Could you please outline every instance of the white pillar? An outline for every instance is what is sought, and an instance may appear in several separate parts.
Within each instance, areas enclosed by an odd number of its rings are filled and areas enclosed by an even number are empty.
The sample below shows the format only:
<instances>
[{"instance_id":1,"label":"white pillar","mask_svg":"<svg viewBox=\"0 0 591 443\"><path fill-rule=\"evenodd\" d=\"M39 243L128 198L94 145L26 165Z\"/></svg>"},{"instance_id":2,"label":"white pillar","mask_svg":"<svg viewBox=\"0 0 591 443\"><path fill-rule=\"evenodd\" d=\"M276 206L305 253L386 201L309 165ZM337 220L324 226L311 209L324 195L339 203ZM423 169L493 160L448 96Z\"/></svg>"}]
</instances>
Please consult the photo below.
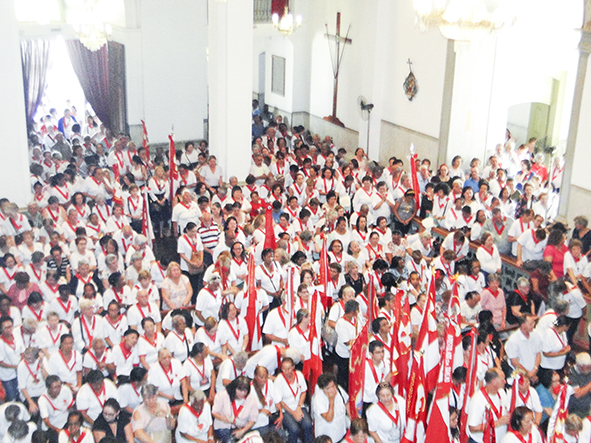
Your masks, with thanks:
<instances>
[{"instance_id":1,"label":"white pillar","mask_svg":"<svg viewBox=\"0 0 591 443\"><path fill-rule=\"evenodd\" d=\"M29 161L25 112L19 32L13 1L0 1L0 63L2 67L0 71L0 121L0 157L4 163L0 175L0 196L6 198L22 207L30 201L31 196L29 178Z\"/></svg>"},{"instance_id":2,"label":"white pillar","mask_svg":"<svg viewBox=\"0 0 591 443\"><path fill-rule=\"evenodd\" d=\"M223 1L209 0L209 13L208 34L209 44L208 67L209 91L209 134L210 152L218 158L218 164L222 167L226 181L231 176L237 176L241 181L247 176L251 161L251 139L253 38L253 0L229 0Z\"/></svg>"}]
</instances>

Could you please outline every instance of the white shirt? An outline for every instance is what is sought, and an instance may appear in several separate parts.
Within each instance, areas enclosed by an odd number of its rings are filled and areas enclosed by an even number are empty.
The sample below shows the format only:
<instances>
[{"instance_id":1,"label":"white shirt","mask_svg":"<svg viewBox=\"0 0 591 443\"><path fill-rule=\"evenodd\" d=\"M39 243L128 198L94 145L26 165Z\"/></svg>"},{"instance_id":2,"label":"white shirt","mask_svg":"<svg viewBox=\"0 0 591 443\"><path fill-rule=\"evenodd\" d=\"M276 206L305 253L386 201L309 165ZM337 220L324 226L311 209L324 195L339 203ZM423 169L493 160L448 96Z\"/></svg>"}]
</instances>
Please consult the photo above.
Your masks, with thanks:
<instances>
[{"instance_id":1,"label":"white shirt","mask_svg":"<svg viewBox=\"0 0 591 443\"><path fill-rule=\"evenodd\" d=\"M228 344L236 352L242 350L245 336L248 334L248 328L245 320L241 317L236 317L235 321L225 320L220 320L218 328L218 334L221 346Z\"/></svg>"},{"instance_id":2,"label":"white shirt","mask_svg":"<svg viewBox=\"0 0 591 443\"><path fill-rule=\"evenodd\" d=\"M110 379L105 379L103 382L103 387L97 394L88 383L82 385L76 397L76 408L81 411L86 411L87 415L92 419L95 420L102 412L105 401L110 398L118 399L118 393L115 385Z\"/></svg>"},{"instance_id":3,"label":"white shirt","mask_svg":"<svg viewBox=\"0 0 591 443\"><path fill-rule=\"evenodd\" d=\"M81 316L74 320L72 324L72 332L74 339L74 348L80 352L85 348L90 349L92 340L95 338L104 338L105 336L103 326L103 318L97 315L93 315L90 321L85 317Z\"/></svg>"},{"instance_id":4,"label":"white shirt","mask_svg":"<svg viewBox=\"0 0 591 443\"><path fill-rule=\"evenodd\" d=\"M191 259L193 252L198 252L203 251L203 245L199 236L198 235L192 238L185 234L179 238L177 248L177 252L180 254L184 254L187 258ZM187 262L183 259L181 259L181 270L185 271L189 270Z\"/></svg>"},{"instance_id":5,"label":"white shirt","mask_svg":"<svg viewBox=\"0 0 591 443\"><path fill-rule=\"evenodd\" d=\"M47 372L52 375L57 375L60 377L61 381L76 386L77 384L77 376L78 372L82 372L82 365L83 359L81 355L78 351L73 350L70 359L66 362L61 351L59 350L50 355L48 361Z\"/></svg>"},{"instance_id":6,"label":"white shirt","mask_svg":"<svg viewBox=\"0 0 591 443\"><path fill-rule=\"evenodd\" d=\"M103 353L99 359L95 354L92 349L84 354L83 361L83 365L82 363L84 369L93 370L98 369L98 363L113 364L113 360L112 353L110 349L105 349ZM106 367L101 371L105 377L110 375Z\"/></svg>"},{"instance_id":7,"label":"white shirt","mask_svg":"<svg viewBox=\"0 0 591 443\"><path fill-rule=\"evenodd\" d=\"M112 350L113 359L116 369L116 376L123 375L129 376L131 371L133 367L139 364L139 360L138 347L137 345L129 351L123 349L124 347L124 343L119 343L121 344L115 346Z\"/></svg>"},{"instance_id":8,"label":"white shirt","mask_svg":"<svg viewBox=\"0 0 591 443\"><path fill-rule=\"evenodd\" d=\"M138 357L144 357L145 361L150 367L158 361L158 351L163 347L165 339L162 333L158 333L155 338L154 342L149 342L145 335L141 335L138 341L137 347L138 353Z\"/></svg>"},{"instance_id":9,"label":"white shirt","mask_svg":"<svg viewBox=\"0 0 591 443\"><path fill-rule=\"evenodd\" d=\"M17 376L19 389L21 392L21 398L24 402L25 398L21 390L26 389L30 397L37 398L46 392L46 388L43 375L39 367L40 360L39 359L33 363L29 364L23 359L18 365L17 370Z\"/></svg>"},{"instance_id":10,"label":"white shirt","mask_svg":"<svg viewBox=\"0 0 591 443\"><path fill-rule=\"evenodd\" d=\"M290 384L282 373L277 376L274 383L276 397L274 399L276 404L283 402L286 406L292 410L296 410L298 406L301 395L304 395L307 390L307 384L303 375L300 371L294 370L294 381Z\"/></svg>"},{"instance_id":11,"label":"white shirt","mask_svg":"<svg viewBox=\"0 0 591 443\"><path fill-rule=\"evenodd\" d=\"M542 260L544 250L547 244L547 238L538 242L535 238L535 232L533 229L526 231L520 235L517 241L522 247L522 261L524 262L532 260Z\"/></svg>"},{"instance_id":12,"label":"white shirt","mask_svg":"<svg viewBox=\"0 0 591 443\"><path fill-rule=\"evenodd\" d=\"M178 419L178 426L176 430L175 439L177 443L194 443L194 441L186 439L181 434L186 434L203 441L208 441L208 433L212 423L212 419L211 408L208 402L205 402L201 413L198 417L185 405L180 409Z\"/></svg>"},{"instance_id":13,"label":"white shirt","mask_svg":"<svg viewBox=\"0 0 591 443\"><path fill-rule=\"evenodd\" d=\"M509 229L508 236L517 239L525 232L532 228L532 222L527 223L523 223L522 219L520 218L513 223ZM515 257L517 254L517 241L512 243L512 253Z\"/></svg>"},{"instance_id":14,"label":"white shirt","mask_svg":"<svg viewBox=\"0 0 591 443\"><path fill-rule=\"evenodd\" d=\"M143 400L140 392L130 383L126 383L118 386L118 396L120 405L122 409L129 407L134 410L141 404Z\"/></svg>"},{"instance_id":15,"label":"white shirt","mask_svg":"<svg viewBox=\"0 0 591 443\"><path fill-rule=\"evenodd\" d=\"M576 286L565 294L563 294L559 297L561 298L569 303L569 309L567 317L572 318L580 318L584 312L582 311L586 306L586 302L584 298L580 289Z\"/></svg>"},{"instance_id":16,"label":"white shirt","mask_svg":"<svg viewBox=\"0 0 591 443\"><path fill-rule=\"evenodd\" d=\"M169 370L171 372L165 372L160 363L157 363L153 365L148 373L148 383L154 384L164 394L173 396L177 400L182 400L182 396L180 386L181 386L181 382L186 376L185 372L181 363L176 358L172 358Z\"/></svg>"},{"instance_id":17,"label":"white shirt","mask_svg":"<svg viewBox=\"0 0 591 443\"><path fill-rule=\"evenodd\" d=\"M397 419L396 423L384 412L378 404L372 405L367 411L367 418L368 428L370 432L375 432L383 443L399 443L402 438L406 424L406 408L405 401L402 397L395 395L393 399L395 410L389 412Z\"/></svg>"},{"instance_id":18,"label":"white shirt","mask_svg":"<svg viewBox=\"0 0 591 443\"><path fill-rule=\"evenodd\" d=\"M69 387L65 385L62 385L59 395L54 399L45 394L40 397L38 402L41 418L43 419L48 418L50 423L59 429L63 428L67 421L68 414L68 410L74 403L73 395ZM42 420L43 431L49 429L43 420Z\"/></svg>"},{"instance_id":19,"label":"white shirt","mask_svg":"<svg viewBox=\"0 0 591 443\"><path fill-rule=\"evenodd\" d=\"M195 201L191 201L189 205L185 205L185 204L181 202L177 204L174 208L172 212L172 221L177 223L177 227L179 231L179 233L183 233L186 226L189 222L193 222L199 225L199 219L202 215L202 213Z\"/></svg>"},{"instance_id":20,"label":"white shirt","mask_svg":"<svg viewBox=\"0 0 591 443\"><path fill-rule=\"evenodd\" d=\"M219 312L221 305L221 292L219 289L213 292L206 286L199 292L195 308L196 311L200 311L204 319L206 319L211 316L212 317L219 321ZM197 325L203 326L203 322L197 317L195 320Z\"/></svg>"},{"instance_id":21,"label":"white shirt","mask_svg":"<svg viewBox=\"0 0 591 443\"><path fill-rule=\"evenodd\" d=\"M511 359L517 358L520 364L528 371L533 370L536 362L536 357L541 351L541 346L538 339L537 334L530 333L528 339L521 330L516 330L506 342L505 348L510 365L513 367L511 363Z\"/></svg>"},{"instance_id":22,"label":"white shirt","mask_svg":"<svg viewBox=\"0 0 591 443\"><path fill-rule=\"evenodd\" d=\"M269 312L265 321L262 332L265 334L270 334L282 339L287 339L289 331L288 331L290 319L290 314L285 311L281 305ZM273 344L284 346L284 343L272 341Z\"/></svg>"},{"instance_id":23,"label":"white shirt","mask_svg":"<svg viewBox=\"0 0 591 443\"><path fill-rule=\"evenodd\" d=\"M379 365L376 367L371 359L366 359L365 366L365 378L363 396L363 403L378 403L378 398L376 394L376 389L379 383L383 381L389 372L385 363L382 360Z\"/></svg>"},{"instance_id":24,"label":"white shirt","mask_svg":"<svg viewBox=\"0 0 591 443\"><path fill-rule=\"evenodd\" d=\"M337 321L335 328L338 338L337 343L335 348L335 352L342 358L350 358L350 347L347 343L357 337L357 332L358 320L354 319L352 323L343 317Z\"/></svg>"},{"instance_id":25,"label":"white shirt","mask_svg":"<svg viewBox=\"0 0 591 443\"><path fill-rule=\"evenodd\" d=\"M494 273L502 267L502 263L500 255L497 247L493 244L492 250L492 254L486 250L482 246L477 249L476 257L480 262L482 270L489 273Z\"/></svg>"},{"instance_id":26,"label":"white shirt","mask_svg":"<svg viewBox=\"0 0 591 443\"><path fill-rule=\"evenodd\" d=\"M339 386L337 386L338 392L334 400L334 415L332 421L328 422L322 415L329 411L329 400L323 390L317 388L312 399L312 418L314 421L314 431L316 436L323 435L327 435L331 438L333 442L337 442L343 439L347 431L348 420L346 407L346 403L349 399L347 393Z\"/></svg>"},{"instance_id":27,"label":"white shirt","mask_svg":"<svg viewBox=\"0 0 591 443\"><path fill-rule=\"evenodd\" d=\"M468 414L468 426L476 427L485 422L485 410L489 404L481 390L478 390L471 399ZM493 415L495 420L508 413L509 405L506 393L501 389L497 394L490 396L492 402L499 412L499 416ZM501 441L507 432L507 425L495 427L496 441ZM483 439L483 432L472 432L468 427L468 435L474 440L479 443L482 443Z\"/></svg>"},{"instance_id":28,"label":"white shirt","mask_svg":"<svg viewBox=\"0 0 591 443\"><path fill-rule=\"evenodd\" d=\"M213 365L211 359L207 358L200 365L196 363L193 358L188 358L183 365L186 375L190 381L191 388L195 390L199 389L203 391L210 389L211 385L211 375L213 371Z\"/></svg>"},{"instance_id":29,"label":"white shirt","mask_svg":"<svg viewBox=\"0 0 591 443\"><path fill-rule=\"evenodd\" d=\"M187 358L193 346L193 337L191 332L189 328L185 328L183 335L178 334L175 330L171 331L167 336L164 342L164 347L170 351L175 359L177 359L181 362L184 362Z\"/></svg>"}]
</instances>

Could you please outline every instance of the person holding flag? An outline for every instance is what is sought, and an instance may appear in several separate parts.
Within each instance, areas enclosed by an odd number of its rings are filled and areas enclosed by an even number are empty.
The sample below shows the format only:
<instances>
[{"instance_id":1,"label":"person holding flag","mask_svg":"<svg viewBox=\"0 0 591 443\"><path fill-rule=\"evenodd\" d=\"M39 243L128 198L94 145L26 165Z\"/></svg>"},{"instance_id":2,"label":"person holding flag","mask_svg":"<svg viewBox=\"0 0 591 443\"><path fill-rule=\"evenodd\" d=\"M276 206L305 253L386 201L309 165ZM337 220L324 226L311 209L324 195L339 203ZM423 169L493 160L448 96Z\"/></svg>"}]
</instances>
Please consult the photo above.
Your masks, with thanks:
<instances>
[{"instance_id":1,"label":"person holding flag","mask_svg":"<svg viewBox=\"0 0 591 443\"><path fill-rule=\"evenodd\" d=\"M474 394L470 401L468 416L468 434L470 443L486 443L484 438L491 425L494 427L496 441L501 442L507 432L507 427L510 418L509 411L509 405L504 388L505 382L505 375L499 368L492 368L487 371L485 377L486 386ZM492 412L492 420L487 420L487 411Z\"/></svg>"}]
</instances>

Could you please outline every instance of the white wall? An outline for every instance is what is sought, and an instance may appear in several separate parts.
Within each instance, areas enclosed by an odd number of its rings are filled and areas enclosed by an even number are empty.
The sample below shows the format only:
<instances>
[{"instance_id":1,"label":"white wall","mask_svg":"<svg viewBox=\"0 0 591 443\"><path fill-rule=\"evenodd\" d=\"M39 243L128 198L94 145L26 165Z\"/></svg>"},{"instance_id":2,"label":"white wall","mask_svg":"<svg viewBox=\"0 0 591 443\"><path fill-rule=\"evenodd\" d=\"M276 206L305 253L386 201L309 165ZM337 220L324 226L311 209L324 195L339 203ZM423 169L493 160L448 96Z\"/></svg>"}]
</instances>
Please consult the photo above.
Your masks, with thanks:
<instances>
[{"instance_id":1,"label":"white wall","mask_svg":"<svg viewBox=\"0 0 591 443\"><path fill-rule=\"evenodd\" d=\"M0 134L0 156L5 164L0 175L0 195L21 206L27 205L31 197L29 177L29 161L26 122L20 49L19 31L14 9L14 2L0 2L0 59L2 66L0 70L0 104Z\"/></svg>"},{"instance_id":2,"label":"white wall","mask_svg":"<svg viewBox=\"0 0 591 443\"><path fill-rule=\"evenodd\" d=\"M207 0L171 0L164 2L157 0L143 0L135 4L139 8L138 19L139 30L133 28L125 31L128 96L128 120L130 125L140 124L140 120L145 120L151 144L165 142L173 124L176 140L196 139L203 137L203 121L207 116Z\"/></svg>"}]
</instances>

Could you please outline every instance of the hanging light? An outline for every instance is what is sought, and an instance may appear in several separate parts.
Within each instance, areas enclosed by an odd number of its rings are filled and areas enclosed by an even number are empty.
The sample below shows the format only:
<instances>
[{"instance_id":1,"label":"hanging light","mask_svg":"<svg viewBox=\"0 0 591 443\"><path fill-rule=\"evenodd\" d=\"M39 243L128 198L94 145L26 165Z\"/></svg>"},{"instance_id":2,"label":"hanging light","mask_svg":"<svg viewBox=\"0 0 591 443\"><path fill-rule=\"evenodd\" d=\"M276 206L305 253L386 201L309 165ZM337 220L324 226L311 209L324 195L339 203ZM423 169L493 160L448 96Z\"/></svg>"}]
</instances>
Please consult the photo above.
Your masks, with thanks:
<instances>
[{"instance_id":1,"label":"hanging light","mask_svg":"<svg viewBox=\"0 0 591 443\"><path fill-rule=\"evenodd\" d=\"M272 21L275 27L284 37L289 35L301 26L302 20L301 14L295 17L290 13L287 4L284 9L283 15L279 18L279 14L275 13L272 16Z\"/></svg>"},{"instance_id":2,"label":"hanging light","mask_svg":"<svg viewBox=\"0 0 591 443\"><path fill-rule=\"evenodd\" d=\"M516 19L515 13L509 6L509 0L414 0L414 6L419 26L423 31L437 26L444 37L452 40L463 41L472 41L498 31L505 27L513 25Z\"/></svg>"},{"instance_id":3,"label":"hanging light","mask_svg":"<svg viewBox=\"0 0 591 443\"><path fill-rule=\"evenodd\" d=\"M101 6L100 3L101 0L85 0L83 9L78 11L72 24L76 33L76 36L85 47L91 51L96 51L103 47L111 37L112 31L111 25L100 19L102 15L99 10Z\"/></svg>"}]
</instances>

